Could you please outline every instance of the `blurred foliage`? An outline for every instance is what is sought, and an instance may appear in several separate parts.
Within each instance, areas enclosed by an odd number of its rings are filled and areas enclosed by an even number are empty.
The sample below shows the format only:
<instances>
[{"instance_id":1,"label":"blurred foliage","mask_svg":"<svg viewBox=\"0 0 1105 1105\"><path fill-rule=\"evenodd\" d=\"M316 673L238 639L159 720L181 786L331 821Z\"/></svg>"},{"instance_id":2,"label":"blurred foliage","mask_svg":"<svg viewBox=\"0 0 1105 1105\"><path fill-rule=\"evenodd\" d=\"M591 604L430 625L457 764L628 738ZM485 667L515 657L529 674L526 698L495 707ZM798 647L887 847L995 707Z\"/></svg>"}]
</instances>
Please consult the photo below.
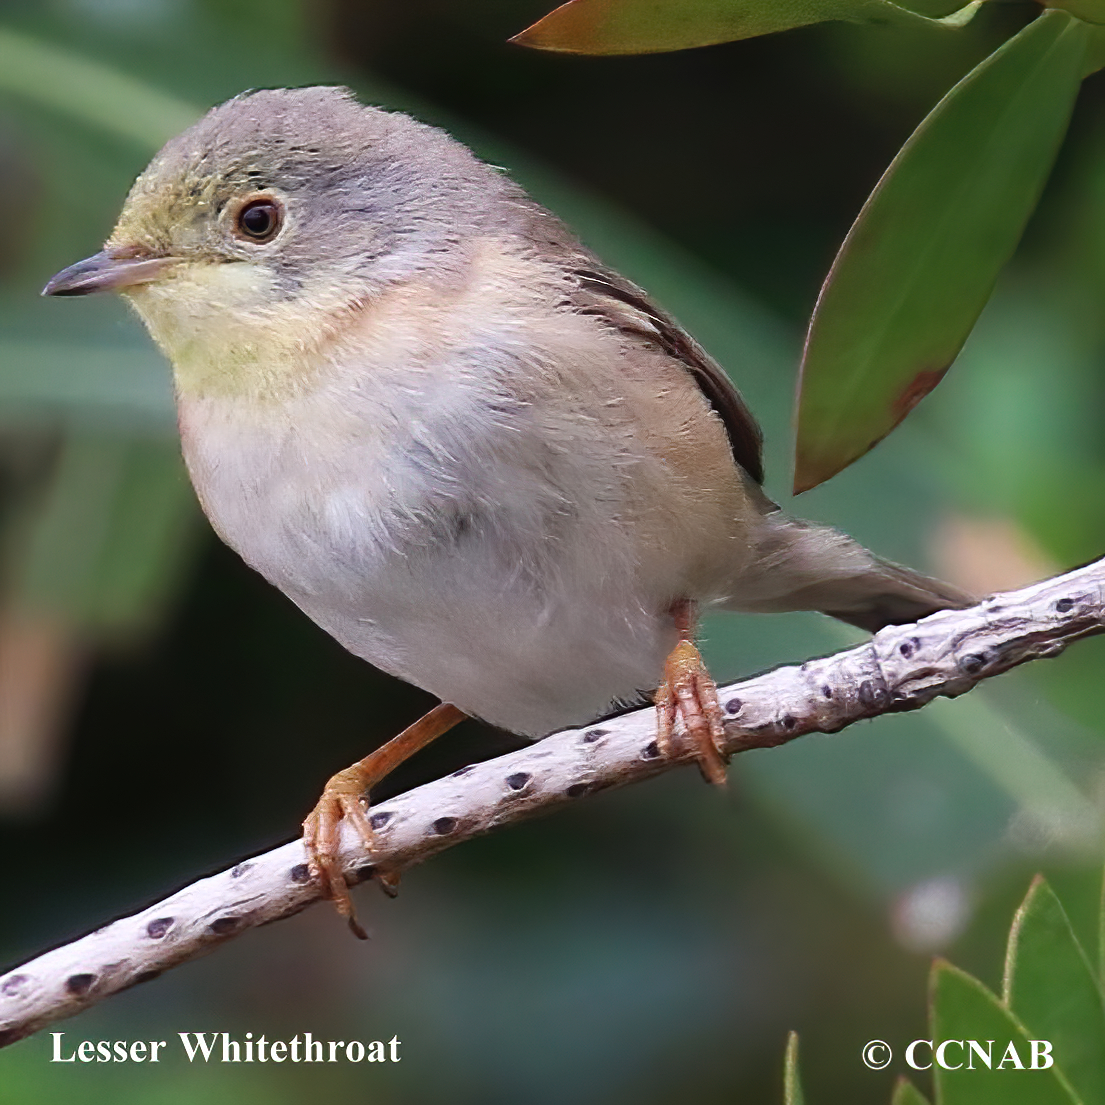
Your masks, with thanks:
<instances>
[{"instance_id":1,"label":"blurred foliage","mask_svg":"<svg viewBox=\"0 0 1105 1105\"><path fill-rule=\"evenodd\" d=\"M1044 13L961 80L930 113L902 148L861 211L828 275L810 324L800 377L795 490L801 492L829 478L878 443L937 385L960 351L992 291L1000 271L1013 252L1046 182L1071 116L1092 31L1090 25L1059 12Z\"/></svg>"},{"instance_id":2,"label":"blurred foliage","mask_svg":"<svg viewBox=\"0 0 1105 1105\"><path fill-rule=\"evenodd\" d=\"M784 1105L804 1105L804 1093L801 1082L799 1067L799 1037L793 1030L788 1037L784 1061Z\"/></svg>"},{"instance_id":3,"label":"blurred foliage","mask_svg":"<svg viewBox=\"0 0 1105 1105\"><path fill-rule=\"evenodd\" d=\"M673 0L570 0L518 35L512 41L539 49L596 55L642 53L684 49L745 39L827 21L868 22L914 28L966 26L984 0L974 0L940 18L931 18L910 8L924 9L925 4L901 5L888 0L698 0L691 5Z\"/></svg>"},{"instance_id":4,"label":"blurred foliage","mask_svg":"<svg viewBox=\"0 0 1105 1105\"><path fill-rule=\"evenodd\" d=\"M72 666L72 750L38 819L3 826L9 906L0 915L0 944L11 963L293 833L326 777L421 713L427 701L349 656L207 536L176 460L169 370L118 302L37 299L51 273L98 248L153 145L186 116L248 87L343 81L365 98L444 125L564 217L604 259L652 291L733 374L767 429L770 493L790 510L840 526L885 555L951 575L964 568L948 523L995 522L984 562L1010 562L1012 533L1055 569L1099 555L1105 542L1101 294L1105 293L1105 173L1097 76L1087 82L1038 216L948 379L879 450L792 505L786 492L790 413L801 326L838 244L883 169L938 96L1022 27L1036 5L987 5L963 31L828 25L684 54L595 60L508 48L506 38L549 6L540 0L460 6L441 0L339 0L306 6L287 0L8 0L0 6L0 44L25 64L0 63L0 199L16 216L0 222L0 576L12 616L65 617L87 663ZM555 817L474 842L407 876L398 902L362 902L377 939L365 950L319 909L254 934L66 1023L74 1038L117 1039L213 1030L403 1039L405 1061L386 1071L205 1068L61 1069L48 1063L48 1035L0 1052L0 1095L14 1102L297 1100L317 1092L395 1101L777 1101L784 1032L800 1028L808 1081L823 1099L884 1105L892 1081L861 1066L862 1042L922 1035L920 989L930 951L945 949L993 989L991 947L1030 871L1045 865L1084 947L1094 934L1105 754L1104 642L1092 641L942 707L739 758L730 798L709 793L689 774L585 802ZM724 679L840 647L851 632L813 615L708 619L707 655ZM507 739L470 725L388 782L398 790L504 747Z\"/></svg>"},{"instance_id":5,"label":"blurred foliage","mask_svg":"<svg viewBox=\"0 0 1105 1105\"><path fill-rule=\"evenodd\" d=\"M49 626L49 634L39 631L39 670L47 677L0 681L6 706L0 719L0 807L13 813L32 811L50 797L58 765L58 731L71 723L67 710L49 709L49 702L72 701L84 668L60 660L76 648L131 641L156 627L185 573L196 520L194 501L172 436L171 397L163 374L158 388L154 357L143 347L74 333L66 343L55 330L21 317L18 298L8 295L0 305L5 323L0 371L6 452L19 461L3 538L5 565L0 622L0 663L10 667L17 661L4 653L25 648L29 625ZM151 150L194 119L198 111L116 70L0 26L0 89ZM41 190L48 208L63 200L41 184L49 172L29 175L24 182L28 194ZM87 203L86 179L66 181ZM33 258L38 240L18 244ZM13 285L27 260L12 273Z\"/></svg>"},{"instance_id":6,"label":"blurred foliage","mask_svg":"<svg viewBox=\"0 0 1105 1105\"><path fill-rule=\"evenodd\" d=\"M962 348L1037 203L1067 129L1081 78L1105 62L1105 38L1096 28L1102 8L1089 0L1042 14L973 69L934 108L895 157L856 219L827 276L810 322L800 373L794 489L802 493L830 478L880 442L938 384ZM978 11L978 2L936 20L883 0L702 0L689 6L646 0L570 0L513 40L536 48L598 54L672 50L757 36L828 20L965 28Z\"/></svg>"},{"instance_id":7,"label":"blurred foliage","mask_svg":"<svg viewBox=\"0 0 1105 1105\"><path fill-rule=\"evenodd\" d=\"M1105 1010L1101 976L1087 957L1057 896L1044 878L1037 876L1016 914L1008 938L1001 998L976 979L943 960L936 960L930 976L928 1046L915 1054L915 1061L932 1069L939 1105L1085 1105L1105 1099ZM797 1034L790 1034L784 1065L784 1105L802 1105ZM902 1074L896 1084L891 1105L924 1105L924 1096ZM944 1065L929 1054L945 1041L953 1042ZM1105 934L1105 897L1101 900L1098 931ZM1034 1051L1033 1041L1047 1041L1047 1053ZM975 1051L971 1041L990 1048Z\"/></svg>"}]
</instances>

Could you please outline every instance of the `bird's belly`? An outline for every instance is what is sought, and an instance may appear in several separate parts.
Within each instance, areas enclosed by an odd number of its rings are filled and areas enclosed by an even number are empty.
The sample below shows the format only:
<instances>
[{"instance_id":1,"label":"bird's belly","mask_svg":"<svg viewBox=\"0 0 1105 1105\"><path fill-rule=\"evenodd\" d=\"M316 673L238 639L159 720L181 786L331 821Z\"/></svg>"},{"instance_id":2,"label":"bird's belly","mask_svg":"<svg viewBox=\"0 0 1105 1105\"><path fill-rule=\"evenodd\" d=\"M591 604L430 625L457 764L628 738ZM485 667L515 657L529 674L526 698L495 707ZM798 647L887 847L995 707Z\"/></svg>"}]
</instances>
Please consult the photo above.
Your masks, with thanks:
<instances>
[{"instance_id":1,"label":"bird's belly","mask_svg":"<svg viewBox=\"0 0 1105 1105\"><path fill-rule=\"evenodd\" d=\"M263 436L255 440L239 425L228 448L217 449L209 426L202 453L182 418L185 455L206 513L223 540L354 654L497 726L535 737L572 724L582 724L656 686L676 635L667 597L642 586L636 571L635 533L603 518L535 512L543 488L525 485L520 477L496 481L517 493L498 489L493 514L461 526L464 516L429 510L398 519L385 508L396 471L367 457L354 466L358 479L347 482L335 476L320 457L311 465L283 465Z\"/></svg>"},{"instance_id":2,"label":"bird's belly","mask_svg":"<svg viewBox=\"0 0 1105 1105\"><path fill-rule=\"evenodd\" d=\"M497 726L535 737L572 724L583 724L653 687L660 679L664 657L676 641L671 617L651 610L645 596L635 593L630 577L612 581L588 570L584 556L553 576L563 582L537 587L522 573L512 573L506 558L519 552L493 548L495 537L401 552L348 548L328 559L305 558L298 541L271 562L257 557L256 527L245 557L299 605L307 615L357 656ZM293 574L287 570L288 563L300 564Z\"/></svg>"},{"instance_id":3,"label":"bird's belly","mask_svg":"<svg viewBox=\"0 0 1105 1105\"><path fill-rule=\"evenodd\" d=\"M640 596L576 575L570 591L537 593L491 568L495 561L445 551L415 564L394 560L359 580L343 594L291 594L305 612L355 654L482 719L512 731L536 737L569 725L586 723L621 702L633 700L659 681L664 658L676 640L670 617L647 612Z\"/></svg>"}]
</instances>

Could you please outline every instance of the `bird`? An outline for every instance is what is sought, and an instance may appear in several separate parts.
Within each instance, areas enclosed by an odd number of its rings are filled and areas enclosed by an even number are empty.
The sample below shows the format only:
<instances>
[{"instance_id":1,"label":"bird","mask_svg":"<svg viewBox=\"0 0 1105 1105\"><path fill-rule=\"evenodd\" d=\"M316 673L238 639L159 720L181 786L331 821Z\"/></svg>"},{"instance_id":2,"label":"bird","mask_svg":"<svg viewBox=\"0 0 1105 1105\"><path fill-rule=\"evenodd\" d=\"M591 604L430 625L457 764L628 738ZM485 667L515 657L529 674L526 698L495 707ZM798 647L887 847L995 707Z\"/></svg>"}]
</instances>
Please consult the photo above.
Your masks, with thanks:
<instances>
[{"instance_id":1,"label":"bird","mask_svg":"<svg viewBox=\"0 0 1105 1105\"><path fill-rule=\"evenodd\" d=\"M884 560L834 529L789 517L763 491L762 431L728 374L646 292L598 260L560 220L449 134L406 115L362 104L344 87L251 90L217 106L163 148L135 181L102 251L55 274L42 294L61 297L116 290L128 300L172 365L183 456L203 511L222 540L354 655L436 696L441 705L365 758L331 777L302 827L312 875L358 935L362 935L337 856L342 821L349 821L371 849L367 791L405 758L469 715L533 740L654 696L659 751L667 757L688 746L709 782L725 782L722 718L715 685L694 642L701 610L817 610L870 631L973 602L956 588Z\"/></svg>"}]
</instances>

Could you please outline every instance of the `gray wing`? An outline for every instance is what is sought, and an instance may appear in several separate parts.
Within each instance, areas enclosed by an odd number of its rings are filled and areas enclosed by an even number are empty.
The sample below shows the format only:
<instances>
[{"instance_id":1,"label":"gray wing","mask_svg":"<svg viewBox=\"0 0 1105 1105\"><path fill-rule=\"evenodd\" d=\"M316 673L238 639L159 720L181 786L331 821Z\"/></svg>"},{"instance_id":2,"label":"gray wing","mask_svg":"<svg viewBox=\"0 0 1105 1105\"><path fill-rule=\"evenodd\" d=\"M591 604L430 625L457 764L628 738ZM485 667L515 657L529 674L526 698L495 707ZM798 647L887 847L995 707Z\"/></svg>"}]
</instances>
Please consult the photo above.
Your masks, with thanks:
<instances>
[{"instance_id":1,"label":"gray wing","mask_svg":"<svg viewBox=\"0 0 1105 1105\"><path fill-rule=\"evenodd\" d=\"M740 394L722 368L669 316L652 303L643 291L615 272L597 264L571 268L568 275L575 285L569 297L571 307L579 312L597 316L616 330L663 349L667 354L684 365L724 424L735 460L758 485L763 483L762 431Z\"/></svg>"},{"instance_id":2,"label":"gray wing","mask_svg":"<svg viewBox=\"0 0 1105 1105\"><path fill-rule=\"evenodd\" d=\"M676 321L656 306L643 290L597 260L556 216L531 200L519 189L515 190L512 216L526 244L540 260L553 261L562 270L567 286L561 307L597 317L620 334L660 349L685 367L725 426L734 459L757 486L763 484L762 430L727 374ZM764 507L776 507L765 498Z\"/></svg>"}]
</instances>

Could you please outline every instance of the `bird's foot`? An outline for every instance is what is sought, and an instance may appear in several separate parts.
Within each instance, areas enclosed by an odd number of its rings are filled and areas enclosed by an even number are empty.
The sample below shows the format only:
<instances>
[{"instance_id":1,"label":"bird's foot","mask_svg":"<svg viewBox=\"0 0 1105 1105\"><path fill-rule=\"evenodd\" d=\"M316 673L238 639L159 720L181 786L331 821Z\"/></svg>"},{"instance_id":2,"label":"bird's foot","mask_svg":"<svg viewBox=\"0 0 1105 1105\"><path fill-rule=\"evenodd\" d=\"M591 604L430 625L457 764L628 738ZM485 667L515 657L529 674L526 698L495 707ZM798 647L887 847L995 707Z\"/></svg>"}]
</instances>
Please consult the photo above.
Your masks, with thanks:
<instances>
[{"instance_id":1,"label":"bird's foot","mask_svg":"<svg viewBox=\"0 0 1105 1105\"><path fill-rule=\"evenodd\" d=\"M363 798L372 782L362 762L335 774L329 779L317 804L303 823L303 840L312 872L321 884L324 896L334 901L338 913L347 920L350 928L358 938L367 939L367 934L357 920L348 885L338 857L341 822L346 819L354 826L367 848L372 849L373 833L367 817L367 801Z\"/></svg>"},{"instance_id":2,"label":"bird's foot","mask_svg":"<svg viewBox=\"0 0 1105 1105\"><path fill-rule=\"evenodd\" d=\"M374 844L374 835L367 814L367 792L407 758L464 719L465 715L454 706L443 702L367 757L330 777L318 802L303 823L303 841L313 875L320 881L323 896L333 900L340 915L345 917L354 935L367 940L367 933L357 921L348 885L338 857L342 820L349 820L370 852ZM387 895L395 897L400 872L375 868L374 877Z\"/></svg>"},{"instance_id":3,"label":"bird's foot","mask_svg":"<svg viewBox=\"0 0 1105 1105\"><path fill-rule=\"evenodd\" d=\"M722 786L727 782L726 767L728 757L724 750L723 716L716 687L697 648L690 639L680 641L667 658L664 681L656 692L655 701L657 713L657 746L662 756L671 756L675 750L675 731L677 718L682 720L683 732L695 748L698 765L703 777L712 784Z\"/></svg>"}]
</instances>

